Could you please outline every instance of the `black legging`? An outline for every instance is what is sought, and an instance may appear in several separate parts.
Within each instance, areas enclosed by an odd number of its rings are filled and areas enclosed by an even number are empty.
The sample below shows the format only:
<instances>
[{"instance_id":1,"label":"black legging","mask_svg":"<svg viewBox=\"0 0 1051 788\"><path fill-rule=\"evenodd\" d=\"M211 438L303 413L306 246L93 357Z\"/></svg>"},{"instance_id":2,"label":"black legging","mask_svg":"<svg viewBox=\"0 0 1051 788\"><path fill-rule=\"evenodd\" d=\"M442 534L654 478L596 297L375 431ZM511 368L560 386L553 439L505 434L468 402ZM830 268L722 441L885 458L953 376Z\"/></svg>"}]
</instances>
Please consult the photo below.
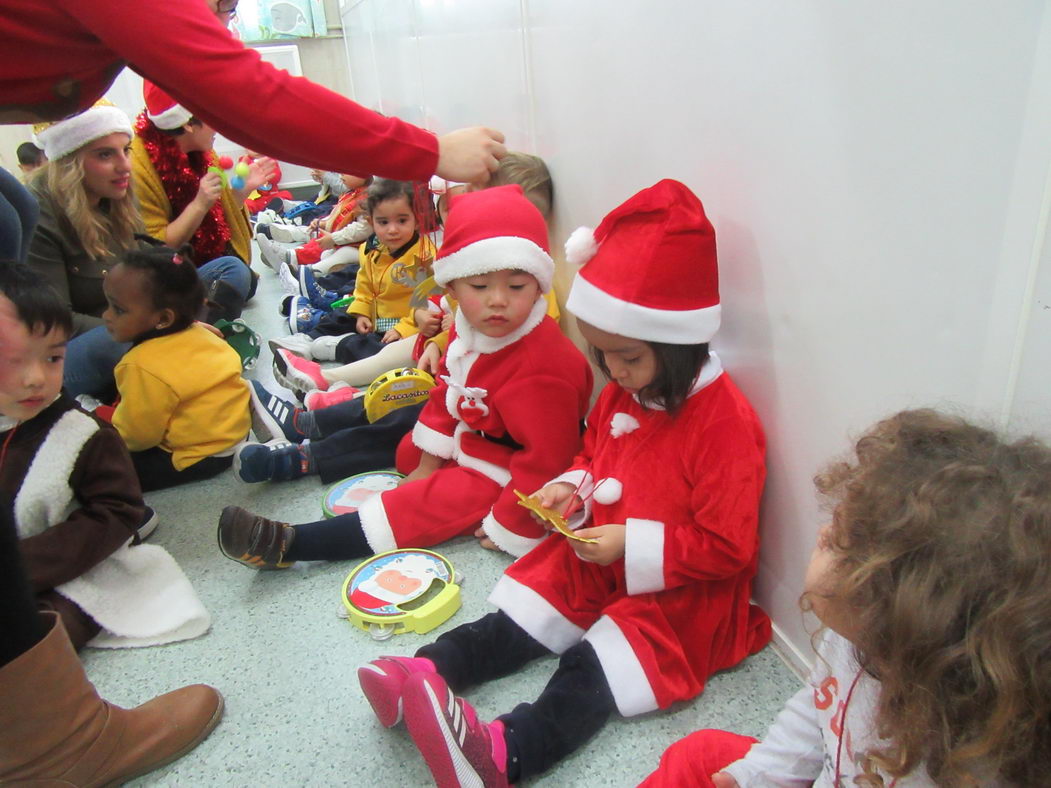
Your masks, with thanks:
<instances>
[{"instance_id":1,"label":"black legging","mask_svg":"<svg viewBox=\"0 0 1051 788\"><path fill-rule=\"evenodd\" d=\"M39 216L39 207L35 199L11 173L0 167L0 260L26 262L29 245Z\"/></svg>"},{"instance_id":2,"label":"black legging","mask_svg":"<svg viewBox=\"0 0 1051 788\"><path fill-rule=\"evenodd\" d=\"M9 503L6 499L0 501L0 667L4 666L28 650L43 638L45 632L38 613L35 599L24 570L19 549L19 541Z\"/></svg>"}]
</instances>

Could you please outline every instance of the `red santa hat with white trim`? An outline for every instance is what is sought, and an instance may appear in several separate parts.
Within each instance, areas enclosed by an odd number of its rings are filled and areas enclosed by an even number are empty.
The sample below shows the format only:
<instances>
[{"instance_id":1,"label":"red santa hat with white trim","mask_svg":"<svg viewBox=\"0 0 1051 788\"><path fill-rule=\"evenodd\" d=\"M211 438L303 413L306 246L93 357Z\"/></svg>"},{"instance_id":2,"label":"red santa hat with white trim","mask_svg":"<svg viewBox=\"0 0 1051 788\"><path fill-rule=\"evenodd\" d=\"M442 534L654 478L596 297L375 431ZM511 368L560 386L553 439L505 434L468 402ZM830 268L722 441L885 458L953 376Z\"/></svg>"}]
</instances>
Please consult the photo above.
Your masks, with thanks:
<instances>
[{"instance_id":1,"label":"red santa hat with white trim","mask_svg":"<svg viewBox=\"0 0 1051 788\"><path fill-rule=\"evenodd\" d=\"M132 133L131 121L124 112L105 99L100 99L91 107L77 114L57 122L34 128L36 140L49 160L56 160L73 153L90 143L114 133L124 133L131 137Z\"/></svg>"},{"instance_id":2,"label":"red santa hat with white trim","mask_svg":"<svg viewBox=\"0 0 1051 788\"><path fill-rule=\"evenodd\" d=\"M187 124L193 116L191 112L177 102L165 91L151 82L144 81L143 90L147 116L157 128L164 130L172 130Z\"/></svg>"},{"instance_id":3,"label":"red santa hat with white trim","mask_svg":"<svg viewBox=\"0 0 1051 788\"><path fill-rule=\"evenodd\" d=\"M584 227L575 230L566 243L566 260L582 267L576 275L565 307L577 317L604 331L646 341L674 344L696 344L710 341L720 326L720 306L715 232L699 199L682 183L667 178L638 193L610 212L594 230Z\"/></svg>"},{"instance_id":4,"label":"red santa hat with white trim","mask_svg":"<svg viewBox=\"0 0 1051 788\"><path fill-rule=\"evenodd\" d=\"M455 279L502 270L521 270L535 276L543 293L550 291L555 265L550 256L546 223L539 211L524 195L521 185L513 184L480 190L453 197L445 229L443 242L433 265L435 282L443 286Z\"/></svg>"}]
</instances>

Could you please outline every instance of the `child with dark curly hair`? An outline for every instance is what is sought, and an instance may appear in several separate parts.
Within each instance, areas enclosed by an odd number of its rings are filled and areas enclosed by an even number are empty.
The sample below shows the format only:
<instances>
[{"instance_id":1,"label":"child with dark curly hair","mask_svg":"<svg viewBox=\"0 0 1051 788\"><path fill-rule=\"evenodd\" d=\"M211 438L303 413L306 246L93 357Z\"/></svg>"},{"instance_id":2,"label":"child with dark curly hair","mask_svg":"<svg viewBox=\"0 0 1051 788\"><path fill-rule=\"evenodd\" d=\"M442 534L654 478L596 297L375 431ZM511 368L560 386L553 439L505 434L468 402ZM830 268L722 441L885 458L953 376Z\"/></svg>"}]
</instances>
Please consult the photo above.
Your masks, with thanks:
<instances>
[{"instance_id":1,"label":"child with dark curly hair","mask_svg":"<svg viewBox=\"0 0 1051 788\"><path fill-rule=\"evenodd\" d=\"M177 251L163 245L129 253L108 274L103 284L108 306L102 317L113 340L133 344L114 369L120 399L111 420L130 450L144 492L214 476L232 465L235 447L247 437L251 424L249 387L241 375L241 358L218 334L195 320L204 303L204 290L186 246Z\"/></svg>"},{"instance_id":2,"label":"child with dark curly hair","mask_svg":"<svg viewBox=\"0 0 1051 788\"><path fill-rule=\"evenodd\" d=\"M669 748L643 788L690 786L912 786L1046 785L1051 737L1051 449L1032 438L1008 444L992 432L932 410L901 412L875 425L855 445L855 457L832 464L814 481L833 508L832 522L822 529L807 572L803 602L825 625L808 685L789 701L762 742L722 731L698 731Z\"/></svg>"}]
</instances>

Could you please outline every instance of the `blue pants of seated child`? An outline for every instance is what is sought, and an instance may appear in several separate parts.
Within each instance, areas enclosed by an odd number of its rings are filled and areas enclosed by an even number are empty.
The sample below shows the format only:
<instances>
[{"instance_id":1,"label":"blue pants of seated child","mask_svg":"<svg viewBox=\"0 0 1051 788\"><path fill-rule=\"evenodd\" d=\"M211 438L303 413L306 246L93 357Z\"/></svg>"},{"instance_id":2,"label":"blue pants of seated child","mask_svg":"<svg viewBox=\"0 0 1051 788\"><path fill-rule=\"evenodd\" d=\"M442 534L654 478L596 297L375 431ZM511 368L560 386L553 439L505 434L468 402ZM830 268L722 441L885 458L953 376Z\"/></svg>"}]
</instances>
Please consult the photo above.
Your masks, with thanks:
<instances>
[{"instance_id":1,"label":"blue pants of seated child","mask_svg":"<svg viewBox=\"0 0 1051 788\"><path fill-rule=\"evenodd\" d=\"M130 347L130 343L118 343L113 340L104 326L99 326L72 339L67 347L63 383L66 392L72 397L87 394L105 403L112 402L116 395L116 389L113 372L116 365ZM214 281L224 281L247 299L252 283L251 271L239 258L228 256L214 259L198 268L198 274L206 288Z\"/></svg>"}]
</instances>

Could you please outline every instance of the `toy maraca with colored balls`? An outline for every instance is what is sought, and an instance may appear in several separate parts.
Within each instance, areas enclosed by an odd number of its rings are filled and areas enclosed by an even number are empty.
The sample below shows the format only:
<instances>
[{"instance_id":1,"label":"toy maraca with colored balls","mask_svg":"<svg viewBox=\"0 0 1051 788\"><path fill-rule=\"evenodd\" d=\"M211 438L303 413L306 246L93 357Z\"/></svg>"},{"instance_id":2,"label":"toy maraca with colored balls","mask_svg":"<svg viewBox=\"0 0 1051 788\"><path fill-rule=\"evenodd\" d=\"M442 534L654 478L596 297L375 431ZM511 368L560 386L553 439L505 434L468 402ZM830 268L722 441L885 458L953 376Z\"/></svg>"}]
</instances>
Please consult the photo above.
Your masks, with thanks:
<instances>
[{"instance_id":1,"label":"toy maraca with colored balls","mask_svg":"<svg viewBox=\"0 0 1051 788\"><path fill-rule=\"evenodd\" d=\"M219 156L217 165L209 166L208 172L214 172L220 176L223 187L229 186L236 190L244 189L245 183L245 179L248 175L250 171L249 164L242 159L235 165L231 156ZM228 177L227 172L233 168L234 176Z\"/></svg>"},{"instance_id":2,"label":"toy maraca with colored balls","mask_svg":"<svg viewBox=\"0 0 1051 788\"><path fill-rule=\"evenodd\" d=\"M250 170L248 163L242 160L235 165L234 170L235 175L230 180L230 187L237 190L243 189L245 185L245 179L248 175Z\"/></svg>"}]
</instances>

